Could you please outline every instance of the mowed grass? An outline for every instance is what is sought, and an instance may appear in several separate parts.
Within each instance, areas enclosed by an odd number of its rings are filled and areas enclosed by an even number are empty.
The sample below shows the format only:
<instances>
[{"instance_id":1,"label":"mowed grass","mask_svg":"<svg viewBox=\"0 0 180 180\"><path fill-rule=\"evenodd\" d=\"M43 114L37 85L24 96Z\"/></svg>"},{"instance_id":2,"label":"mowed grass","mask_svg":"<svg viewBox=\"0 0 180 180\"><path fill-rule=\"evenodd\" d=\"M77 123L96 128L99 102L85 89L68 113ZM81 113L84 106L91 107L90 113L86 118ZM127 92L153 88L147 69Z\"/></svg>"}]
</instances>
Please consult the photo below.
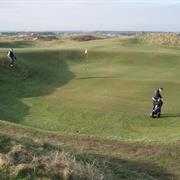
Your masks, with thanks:
<instances>
[{"instance_id":1,"label":"mowed grass","mask_svg":"<svg viewBox=\"0 0 180 180\"><path fill-rule=\"evenodd\" d=\"M10 69L6 63L5 50L1 59L0 74L0 119L44 130L55 132L61 134L96 137L106 139L147 140L176 141L180 139L180 103L179 99L180 95L180 83L179 79L180 75L180 53L178 49L159 46L155 46L139 42L135 39L107 39L89 42L66 42L58 44L41 46L38 48L22 48L16 49L18 59L14 68ZM149 118L152 106L151 98L155 89L159 87L164 87L164 103L162 111L162 118L156 119ZM85 57L84 50L88 47L88 55Z\"/></svg>"}]
</instances>

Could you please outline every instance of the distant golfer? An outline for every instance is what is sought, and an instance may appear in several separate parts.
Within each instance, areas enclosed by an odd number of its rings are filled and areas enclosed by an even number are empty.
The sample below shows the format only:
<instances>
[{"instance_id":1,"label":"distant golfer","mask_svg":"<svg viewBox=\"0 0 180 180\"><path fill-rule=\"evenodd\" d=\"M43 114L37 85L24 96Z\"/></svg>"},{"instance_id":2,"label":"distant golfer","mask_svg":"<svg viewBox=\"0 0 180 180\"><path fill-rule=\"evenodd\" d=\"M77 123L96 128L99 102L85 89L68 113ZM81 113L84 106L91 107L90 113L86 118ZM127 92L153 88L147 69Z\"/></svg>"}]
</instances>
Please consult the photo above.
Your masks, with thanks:
<instances>
[{"instance_id":1,"label":"distant golfer","mask_svg":"<svg viewBox=\"0 0 180 180\"><path fill-rule=\"evenodd\" d=\"M157 103L157 102L162 101L162 97L163 98L161 94L161 93L163 90L162 86L161 88L158 88L157 91L156 89L152 98L153 102L153 111L155 107Z\"/></svg>"},{"instance_id":2,"label":"distant golfer","mask_svg":"<svg viewBox=\"0 0 180 180\"><path fill-rule=\"evenodd\" d=\"M12 67L13 67L14 62L16 59L16 57L13 51L13 49L10 49L8 52L7 57L8 55L9 62L9 66Z\"/></svg>"}]
</instances>

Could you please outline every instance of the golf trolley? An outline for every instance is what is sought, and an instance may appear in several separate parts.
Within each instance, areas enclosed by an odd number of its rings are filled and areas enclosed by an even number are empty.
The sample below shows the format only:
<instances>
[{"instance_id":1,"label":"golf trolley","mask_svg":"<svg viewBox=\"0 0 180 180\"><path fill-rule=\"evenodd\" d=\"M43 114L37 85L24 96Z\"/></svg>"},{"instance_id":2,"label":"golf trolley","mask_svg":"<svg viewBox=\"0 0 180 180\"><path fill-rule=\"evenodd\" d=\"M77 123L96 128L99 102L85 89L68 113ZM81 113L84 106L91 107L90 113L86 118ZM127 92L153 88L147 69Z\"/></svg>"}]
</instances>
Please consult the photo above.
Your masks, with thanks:
<instances>
[{"instance_id":1,"label":"golf trolley","mask_svg":"<svg viewBox=\"0 0 180 180\"><path fill-rule=\"evenodd\" d=\"M158 99L158 100L154 102L154 106L152 112L150 113L150 117L155 118L159 118L161 115L161 108L163 104L163 103L162 99Z\"/></svg>"}]
</instances>

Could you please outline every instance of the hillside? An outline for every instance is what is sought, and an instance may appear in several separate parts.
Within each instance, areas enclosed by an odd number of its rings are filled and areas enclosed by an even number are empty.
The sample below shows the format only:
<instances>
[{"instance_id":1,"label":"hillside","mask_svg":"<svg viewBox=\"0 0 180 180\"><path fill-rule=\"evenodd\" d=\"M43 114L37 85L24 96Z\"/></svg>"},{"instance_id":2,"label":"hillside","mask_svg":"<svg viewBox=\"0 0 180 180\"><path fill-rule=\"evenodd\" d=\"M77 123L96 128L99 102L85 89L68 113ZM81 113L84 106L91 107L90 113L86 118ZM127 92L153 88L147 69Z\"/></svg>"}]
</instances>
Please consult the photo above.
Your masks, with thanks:
<instances>
[{"instance_id":1,"label":"hillside","mask_svg":"<svg viewBox=\"0 0 180 180\"><path fill-rule=\"evenodd\" d=\"M91 138L83 138L71 136L64 136L32 129L17 125L3 122L0 122L0 128L1 132L0 139L0 167L1 165L0 174L0 179L22 179L26 176L26 179L37 179L39 178L50 179L103 179L107 180L112 179L158 179L162 180L167 179L178 179L179 175L179 161L180 163L179 155L180 149L179 142L173 143L149 142L144 141L136 142L97 139Z\"/></svg>"},{"instance_id":2,"label":"hillside","mask_svg":"<svg viewBox=\"0 0 180 180\"><path fill-rule=\"evenodd\" d=\"M0 68L0 128L1 138L0 147L6 148L1 152L1 157L9 157L15 147L20 147L25 150L26 154L30 154L38 161L37 166L42 166L41 161L49 157L55 158L57 153L62 153L68 154L67 161L75 166L68 166L68 174L64 179L70 178L105 179L176 179L180 178L179 163L180 133L179 109L180 103L178 98L180 94L179 83L180 52L178 47L171 47L151 44L143 42L133 37L120 37L87 41L72 40L67 38L47 42L25 41L1 41ZM152 104L151 98L153 91L159 87L164 87L164 102L161 119L149 119ZM13 68L9 67L6 55L7 51L12 45L15 49L17 60ZM10 177L12 168L25 163L13 161L10 166L2 167L2 177L6 175ZM32 178L39 178L38 174L31 169L35 168L32 159L26 163L30 169L30 173L21 176ZM46 166L41 177L54 178L56 174L49 174L47 170L53 167ZM12 179L22 177L13 171ZM77 170L76 166L83 170L82 174ZM84 54L85 49L88 49L88 55Z\"/></svg>"}]
</instances>

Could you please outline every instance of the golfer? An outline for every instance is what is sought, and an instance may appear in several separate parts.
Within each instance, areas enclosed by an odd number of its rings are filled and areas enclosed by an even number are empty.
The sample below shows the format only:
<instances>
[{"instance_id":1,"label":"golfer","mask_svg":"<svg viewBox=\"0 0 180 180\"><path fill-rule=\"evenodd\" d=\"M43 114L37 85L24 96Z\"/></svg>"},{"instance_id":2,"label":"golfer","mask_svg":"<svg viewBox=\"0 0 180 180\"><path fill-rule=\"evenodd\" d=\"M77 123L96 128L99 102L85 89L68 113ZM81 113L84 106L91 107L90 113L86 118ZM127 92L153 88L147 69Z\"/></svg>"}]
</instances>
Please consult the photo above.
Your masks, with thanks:
<instances>
[{"instance_id":1,"label":"golfer","mask_svg":"<svg viewBox=\"0 0 180 180\"><path fill-rule=\"evenodd\" d=\"M163 97L162 97L161 93L163 90L162 86L161 88L158 88L157 91L156 89L152 98L153 102L153 111L155 107L155 106L157 103L158 102L161 100L162 100Z\"/></svg>"},{"instance_id":2,"label":"golfer","mask_svg":"<svg viewBox=\"0 0 180 180\"><path fill-rule=\"evenodd\" d=\"M8 52L7 56L9 60L9 66L12 67L13 67L14 62L16 59L16 57L13 51L13 49L10 49Z\"/></svg>"}]
</instances>

